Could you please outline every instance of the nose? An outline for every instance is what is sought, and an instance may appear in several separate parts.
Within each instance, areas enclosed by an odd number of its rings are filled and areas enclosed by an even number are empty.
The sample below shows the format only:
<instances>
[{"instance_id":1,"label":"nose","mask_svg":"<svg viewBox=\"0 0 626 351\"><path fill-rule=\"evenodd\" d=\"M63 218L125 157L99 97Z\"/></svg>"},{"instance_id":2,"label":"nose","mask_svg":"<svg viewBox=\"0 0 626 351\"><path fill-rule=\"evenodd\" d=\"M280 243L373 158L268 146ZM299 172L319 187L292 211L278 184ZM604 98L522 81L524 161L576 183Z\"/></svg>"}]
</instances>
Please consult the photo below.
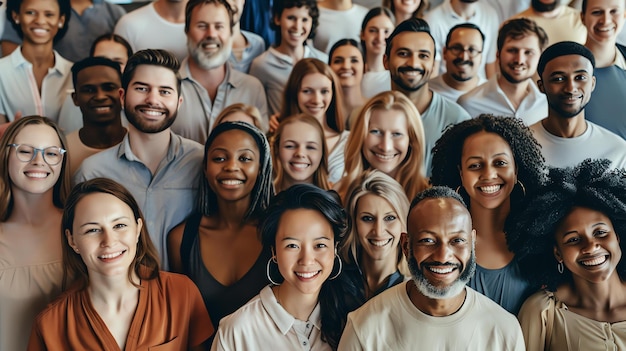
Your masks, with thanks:
<instances>
[{"instance_id":1,"label":"nose","mask_svg":"<svg viewBox=\"0 0 626 351\"><path fill-rule=\"evenodd\" d=\"M419 58L417 53L416 53L412 55L411 55L408 61L408 64L412 67L418 67L420 62Z\"/></svg>"},{"instance_id":2,"label":"nose","mask_svg":"<svg viewBox=\"0 0 626 351\"><path fill-rule=\"evenodd\" d=\"M376 219L375 228L374 227L375 233L375 234L380 235L385 232L384 218L380 217Z\"/></svg>"},{"instance_id":3,"label":"nose","mask_svg":"<svg viewBox=\"0 0 626 351\"><path fill-rule=\"evenodd\" d=\"M239 162L236 157L231 157L224 161L224 170L229 171L235 171L239 169Z\"/></svg>"},{"instance_id":4,"label":"nose","mask_svg":"<svg viewBox=\"0 0 626 351\"><path fill-rule=\"evenodd\" d=\"M145 103L151 106L155 106L159 104L158 101L158 96L159 94L158 89L151 89L146 95L145 99Z\"/></svg>"},{"instance_id":5,"label":"nose","mask_svg":"<svg viewBox=\"0 0 626 351\"><path fill-rule=\"evenodd\" d=\"M472 58L471 57L469 53L469 50L465 49L462 50L461 56L464 61L468 61Z\"/></svg>"},{"instance_id":6,"label":"nose","mask_svg":"<svg viewBox=\"0 0 626 351\"><path fill-rule=\"evenodd\" d=\"M33 150L34 155L32 161L31 159L31 163L37 164L40 165L45 165L46 163L43 156L44 154L44 150L36 149Z\"/></svg>"},{"instance_id":7,"label":"nose","mask_svg":"<svg viewBox=\"0 0 626 351\"><path fill-rule=\"evenodd\" d=\"M584 253L593 253L597 249L599 245L595 238L591 238L593 239L586 239L583 246L582 251Z\"/></svg>"},{"instance_id":8,"label":"nose","mask_svg":"<svg viewBox=\"0 0 626 351\"><path fill-rule=\"evenodd\" d=\"M393 148L393 141L391 136L390 133L384 133L380 141L379 146L380 149L386 152L391 151Z\"/></svg>"},{"instance_id":9,"label":"nose","mask_svg":"<svg viewBox=\"0 0 626 351\"><path fill-rule=\"evenodd\" d=\"M322 95L321 91L317 91L312 94L312 102L317 103L321 102L322 100Z\"/></svg>"},{"instance_id":10,"label":"nose","mask_svg":"<svg viewBox=\"0 0 626 351\"><path fill-rule=\"evenodd\" d=\"M483 179L492 179L497 177L497 172L495 168L488 164L484 166L481 175Z\"/></svg>"},{"instance_id":11,"label":"nose","mask_svg":"<svg viewBox=\"0 0 626 351\"><path fill-rule=\"evenodd\" d=\"M574 80L572 79L567 79L564 85L564 90L567 92L572 93L576 91L577 89L577 87Z\"/></svg>"},{"instance_id":12,"label":"nose","mask_svg":"<svg viewBox=\"0 0 626 351\"><path fill-rule=\"evenodd\" d=\"M313 248L309 246L303 246L299 254L299 264L305 266L311 264L315 261L314 256Z\"/></svg>"},{"instance_id":13,"label":"nose","mask_svg":"<svg viewBox=\"0 0 626 351\"><path fill-rule=\"evenodd\" d=\"M111 247L115 243L117 239L114 233L110 230L106 228L102 228L102 238L100 246L103 247Z\"/></svg>"},{"instance_id":14,"label":"nose","mask_svg":"<svg viewBox=\"0 0 626 351\"><path fill-rule=\"evenodd\" d=\"M602 23L606 23L611 21L611 15L610 11L605 11L600 19L601 19Z\"/></svg>"},{"instance_id":15,"label":"nose","mask_svg":"<svg viewBox=\"0 0 626 351\"><path fill-rule=\"evenodd\" d=\"M378 40L383 41L381 42L385 42L386 38L386 34L384 30L379 30L378 33Z\"/></svg>"},{"instance_id":16,"label":"nose","mask_svg":"<svg viewBox=\"0 0 626 351\"><path fill-rule=\"evenodd\" d=\"M295 157L297 157L304 158L306 154L306 145L300 145L296 148Z\"/></svg>"},{"instance_id":17,"label":"nose","mask_svg":"<svg viewBox=\"0 0 626 351\"><path fill-rule=\"evenodd\" d=\"M349 69L351 67L351 63L349 59L345 59L342 64L342 68L347 69Z\"/></svg>"},{"instance_id":18,"label":"nose","mask_svg":"<svg viewBox=\"0 0 626 351\"><path fill-rule=\"evenodd\" d=\"M434 261L440 262L442 263L449 262L452 250L450 248L446 243L438 243L434 250L433 254L432 256Z\"/></svg>"}]
</instances>

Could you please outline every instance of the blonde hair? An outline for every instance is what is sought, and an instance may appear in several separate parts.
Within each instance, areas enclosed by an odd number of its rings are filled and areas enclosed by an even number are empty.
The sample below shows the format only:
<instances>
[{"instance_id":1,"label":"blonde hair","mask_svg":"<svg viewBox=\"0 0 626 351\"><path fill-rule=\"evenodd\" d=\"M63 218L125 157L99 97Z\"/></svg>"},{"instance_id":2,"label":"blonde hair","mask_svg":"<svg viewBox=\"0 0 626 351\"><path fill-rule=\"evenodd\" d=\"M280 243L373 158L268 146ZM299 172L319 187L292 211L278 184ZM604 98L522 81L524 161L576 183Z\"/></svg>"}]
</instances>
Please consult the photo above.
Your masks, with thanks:
<instances>
[{"instance_id":1,"label":"blonde hair","mask_svg":"<svg viewBox=\"0 0 626 351\"><path fill-rule=\"evenodd\" d=\"M409 143L409 147L405 158L398 167L396 174L396 179L403 187L407 196L411 198L421 191L427 188L428 183L424 174L425 144L424 130L419 112L412 102L402 93L394 91L386 91L375 96L366 103L355 122L347 141L345 152L345 168L346 172L340 184L339 190L340 194L346 194L349 186L366 170L370 169L371 165L366 160L363 153L363 145L368 133L369 123L373 109L386 111L393 110L403 112L407 120Z\"/></svg>"},{"instance_id":2,"label":"blonde hair","mask_svg":"<svg viewBox=\"0 0 626 351\"><path fill-rule=\"evenodd\" d=\"M253 125L259 129L267 131L267 127L265 124L260 112L258 108L254 106L241 103L236 103L230 105L223 109L216 119L215 125L222 123L225 118L234 113L239 112L243 113L250 117L253 121Z\"/></svg>"}]
</instances>

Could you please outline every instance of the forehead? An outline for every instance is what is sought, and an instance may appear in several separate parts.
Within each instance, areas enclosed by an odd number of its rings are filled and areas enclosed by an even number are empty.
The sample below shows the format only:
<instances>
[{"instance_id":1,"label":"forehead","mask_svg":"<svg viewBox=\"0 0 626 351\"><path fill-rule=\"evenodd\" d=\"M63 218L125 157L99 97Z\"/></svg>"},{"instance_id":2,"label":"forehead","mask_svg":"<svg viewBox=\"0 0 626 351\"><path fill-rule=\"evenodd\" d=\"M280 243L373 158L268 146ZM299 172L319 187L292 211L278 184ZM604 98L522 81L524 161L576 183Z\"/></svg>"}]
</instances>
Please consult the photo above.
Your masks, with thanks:
<instances>
[{"instance_id":1,"label":"forehead","mask_svg":"<svg viewBox=\"0 0 626 351\"><path fill-rule=\"evenodd\" d=\"M587 0L587 10L591 9L592 8L623 8L626 6L626 2L623 0Z\"/></svg>"},{"instance_id":2,"label":"forehead","mask_svg":"<svg viewBox=\"0 0 626 351\"><path fill-rule=\"evenodd\" d=\"M392 109L374 109L372 110L369 123L371 125L393 127L401 127L406 130L407 128L407 117L404 111L394 108Z\"/></svg>"},{"instance_id":3,"label":"forehead","mask_svg":"<svg viewBox=\"0 0 626 351\"><path fill-rule=\"evenodd\" d=\"M428 33L424 32L403 32L396 35L391 41L391 50L396 51L401 49L405 49L413 51L423 51L434 52L434 41Z\"/></svg>"},{"instance_id":4,"label":"forehead","mask_svg":"<svg viewBox=\"0 0 626 351\"><path fill-rule=\"evenodd\" d=\"M60 138L52 127L44 124L30 124L23 127L15 136L13 143L20 144L28 144L36 147L41 146L61 146Z\"/></svg>"},{"instance_id":5,"label":"forehead","mask_svg":"<svg viewBox=\"0 0 626 351\"><path fill-rule=\"evenodd\" d=\"M385 15L381 14L370 19L366 25L366 28L372 27L383 28L392 28L394 27L393 23L390 18Z\"/></svg>"},{"instance_id":6,"label":"forehead","mask_svg":"<svg viewBox=\"0 0 626 351\"><path fill-rule=\"evenodd\" d=\"M120 76L117 71L113 68L108 66L100 65L96 65L98 66L93 66L82 69L77 75L77 84L83 84L88 83L94 81L96 81L105 82L103 81L120 83Z\"/></svg>"},{"instance_id":7,"label":"forehead","mask_svg":"<svg viewBox=\"0 0 626 351\"><path fill-rule=\"evenodd\" d=\"M229 14L227 9L223 4L215 3L204 3L195 7L194 7L191 13L191 21L218 22L229 22Z\"/></svg>"},{"instance_id":8,"label":"forehead","mask_svg":"<svg viewBox=\"0 0 626 351\"><path fill-rule=\"evenodd\" d=\"M466 208L456 200L451 198L430 198L421 201L409 212L408 221L408 232L412 235L416 235L425 231L430 233L444 235L451 232L456 233L463 232L469 235L471 233L472 225L470 214Z\"/></svg>"},{"instance_id":9,"label":"forehead","mask_svg":"<svg viewBox=\"0 0 626 351\"><path fill-rule=\"evenodd\" d=\"M507 141L498 134L490 132L481 131L467 137L464 142L462 152L463 157L467 157L474 156L479 153L489 153L487 154L505 153L509 155L512 155L511 147Z\"/></svg>"},{"instance_id":10,"label":"forehead","mask_svg":"<svg viewBox=\"0 0 626 351\"><path fill-rule=\"evenodd\" d=\"M573 54L569 55L565 55L557 57L547 62L544 71L544 75L549 75L555 72L567 72L567 73L579 71L584 71L588 73L593 73L593 68L591 62L587 58L580 55Z\"/></svg>"},{"instance_id":11,"label":"forehead","mask_svg":"<svg viewBox=\"0 0 626 351\"><path fill-rule=\"evenodd\" d=\"M301 85L304 87L331 87L332 83L330 79L324 75L320 73L309 73L311 74L306 74L302 79Z\"/></svg>"},{"instance_id":12,"label":"forehead","mask_svg":"<svg viewBox=\"0 0 626 351\"><path fill-rule=\"evenodd\" d=\"M134 219L134 214L130 206L115 196L107 193L96 192L85 195L76 203L75 212L75 221L79 219L83 221L88 220L88 218L81 218L84 217L94 218L107 217L110 215L114 215L114 217L109 219L117 219L119 215ZM83 224L79 222L78 225Z\"/></svg>"},{"instance_id":13,"label":"forehead","mask_svg":"<svg viewBox=\"0 0 626 351\"><path fill-rule=\"evenodd\" d=\"M301 240L309 240L324 237L334 241L333 227L323 214L316 210L299 208L287 210L280 216L276 236L277 241L285 237Z\"/></svg>"},{"instance_id":14,"label":"forehead","mask_svg":"<svg viewBox=\"0 0 626 351\"><path fill-rule=\"evenodd\" d=\"M525 35L518 37L507 36L503 43L503 50L506 48L516 48L531 49L540 50L539 39L536 34L525 34Z\"/></svg>"},{"instance_id":15,"label":"forehead","mask_svg":"<svg viewBox=\"0 0 626 351\"><path fill-rule=\"evenodd\" d=\"M351 56L361 57L361 54L358 48L357 48L352 45L344 45L335 49L333 53L333 57L341 56L342 57L353 57Z\"/></svg>"},{"instance_id":16,"label":"forehead","mask_svg":"<svg viewBox=\"0 0 626 351\"><path fill-rule=\"evenodd\" d=\"M243 149L249 149L257 153L259 149L253 137L245 131L237 129L232 129L223 132L217 136L215 138L211 145L210 149L224 149L232 152Z\"/></svg>"},{"instance_id":17,"label":"forehead","mask_svg":"<svg viewBox=\"0 0 626 351\"><path fill-rule=\"evenodd\" d=\"M284 8L281 14L281 17L290 16L306 17L310 17L309 13L310 11L309 7L305 6L299 6L301 7L296 7Z\"/></svg>"},{"instance_id":18,"label":"forehead","mask_svg":"<svg viewBox=\"0 0 626 351\"><path fill-rule=\"evenodd\" d=\"M308 123L303 121L294 121L284 126L281 135L281 140L287 139L301 141L301 140L314 141L319 142L322 137L319 133L319 129Z\"/></svg>"},{"instance_id":19,"label":"forehead","mask_svg":"<svg viewBox=\"0 0 626 351\"><path fill-rule=\"evenodd\" d=\"M55 0L23 0L20 6L20 9L31 8L36 8L43 9L51 11L58 11L60 10L59 3Z\"/></svg>"},{"instance_id":20,"label":"forehead","mask_svg":"<svg viewBox=\"0 0 626 351\"><path fill-rule=\"evenodd\" d=\"M479 31L475 29L471 28L458 28L453 31L450 37L450 44L457 43L469 45L474 44L482 44L483 40L481 35Z\"/></svg>"},{"instance_id":21,"label":"forehead","mask_svg":"<svg viewBox=\"0 0 626 351\"><path fill-rule=\"evenodd\" d=\"M147 64L137 65L129 85L136 82L140 82L152 86L167 86L173 88L177 87L177 78L175 73L168 68L161 66Z\"/></svg>"}]
</instances>

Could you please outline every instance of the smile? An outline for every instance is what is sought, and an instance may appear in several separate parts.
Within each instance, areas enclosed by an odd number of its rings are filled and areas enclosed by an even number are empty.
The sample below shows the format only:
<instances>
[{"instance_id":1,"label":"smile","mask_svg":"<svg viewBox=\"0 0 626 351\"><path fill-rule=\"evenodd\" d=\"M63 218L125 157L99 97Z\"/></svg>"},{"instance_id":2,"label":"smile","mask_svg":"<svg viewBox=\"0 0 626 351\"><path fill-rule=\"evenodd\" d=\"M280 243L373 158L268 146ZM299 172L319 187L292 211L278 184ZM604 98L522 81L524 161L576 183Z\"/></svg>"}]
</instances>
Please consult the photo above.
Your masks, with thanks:
<instances>
[{"instance_id":1,"label":"smile","mask_svg":"<svg viewBox=\"0 0 626 351\"><path fill-rule=\"evenodd\" d=\"M50 174L46 172L24 172L25 175L30 178L36 178L40 179L45 178Z\"/></svg>"},{"instance_id":2,"label":"smile","mask_svg":"<svg viewBox=\"0 0 626 351\"><path fill-rule=\"evenodd\" d=\"M165 114L165 112L161 111L154 110L150 109L151 110L145 109L140 109L139 111L149 116L159 117Z\"/></svg>"},{"instance_id":3,"label":"smile","mask_svg":"<svg viewBox=\"0 0 626 351\"><path fill-rule=\"evenodd\" d=\"M581 264L584 266L588 266L588 267L601 265L602 264L606 262L608 258L607 256L602 256L598 257L580 261L580 265Z\"/></svg>"},{"instance_id":4,"label":"smile","mask_svg":"<svg viewBox=\"0 0 626 351\"><path fill-rule=\"evenodd\" d=\"M389 239L382 240L378 240L368 239L368 242L373 245L379 247L383 247L387 245L393 241L393 238L389 238Z\"/></svg>"},{"instance_id":5,"label":"smile","mask_svg":"<svg viewBox=\"0 0 626 351\"><path fill-rule=\"evenodd\" d=\"M228 179L230 180L222 180L218 181L222 184L227 185L238 185L243 184L243 181L241 180L234 180Z\"/></svg>"},{"instance_id":6,"label":"smile","mask_svg":"<svg viewBox=\"0 0 626 351\"><path fill-rule=\"evenodd\" d=\"M386 161L391 160L397 156L399 154L383 155L385 154L374 153L375 156L380 159Z\"/></svg>"},{"instance_id":7,"label":"smile","mask_svg":"<svg viewBox=\"0 0 626 351\"><path fill-rule=\"evenodd\" d=\"M297 276L304 279L308 279L312 278L321 273L321 270L317 271L311 272L295 272L296 276Z\"/></svg>"},{"instance_id":8,"label":"smile","mask_svg":"<svg viewBox=\"0 0 626 351\"><path fill-rule=\"evenodd\" d=\"M112 259L120 256L127 251L123 250L115 253L113 253L107 254L98 256L99 259Z\"/></svg>"},{"instance_id":9,"label":"smile","mask_svg":"<svg viewBox=\"0 0 626 351\"><path fill-rule=\"evenodd\" d=\"M489 185L491 186L487 186L479 187L480 191L487 194L491 194L495 193L501 189L502 185Z\"/></svg>"},{"instance_id":10,"label":"smile","mask_svg":"<svg viewBox=\"0 0 626 351\"><path fill-rule=\"evenodd\" d=\"M290 162L290 165L294 168L301 169L305 169L311 166L311 164L307 163L298 163Z\"/></svg>"},{"instance_id":11,"label":"smile","mask_svg":"<svg viewBox=\"0 0 626 351\"><path fill-rule=\"evenodd\" d=\"M448 274L455 270L457 268L453 266L430 266L426 268L434 273L439 274Z\"/></svg>"}]
</instances>

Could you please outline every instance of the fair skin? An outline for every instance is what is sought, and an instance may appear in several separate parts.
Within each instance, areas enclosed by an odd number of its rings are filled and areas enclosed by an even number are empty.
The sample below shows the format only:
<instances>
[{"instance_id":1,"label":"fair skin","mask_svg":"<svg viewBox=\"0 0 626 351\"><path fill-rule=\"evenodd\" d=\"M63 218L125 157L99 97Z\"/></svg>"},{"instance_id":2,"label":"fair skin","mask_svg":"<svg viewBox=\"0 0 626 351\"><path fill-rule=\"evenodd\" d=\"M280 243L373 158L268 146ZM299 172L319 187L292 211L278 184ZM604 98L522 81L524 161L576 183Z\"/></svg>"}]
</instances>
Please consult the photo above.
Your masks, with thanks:
<instances>
[{"instance_id":1,"label":"fair skin","mask_svg":"<svg viewBox=\"0 0 626 351\"><path fill-rule=\"evenodd\" d=\"M367 134L363 143L362 154L372 169L377 169L393 177L395 177L400 166L405 159L409 149L409 141L407 118L403 111L393 109L389 110L373 109L371 113Z\"/></svg>"},{"instance_id":2,"label":"fair skin","mask_svg":"<svg viewBox=\"0 0 626 351\"><path fill-rule=\"evenodd\" d=\"M366 100L362 93L361 84L363 76L364 66L363 58L358 48L351 45L345 45L338 48L334 51L330 60L330 67L338 75L344 98L344 115L350 116L355 109L359 108L365 104Z\"/></svg>"},{"instance_id":3,"label":"fair skin","mask_svg":"<svg viewBox=\"0 0 626 351\"><path fill-rule=\"evenodd\" d=\"M413 17L413 15L417 10L421 4L421 0L392 0L393 2L394 14L396 18L396 22L400 23Z\"/></svg>"},{"instance_id":4,"label":"fair skin","mask_svg":"<svg viewBox=\"0 0 626 351\"><path fill-rule=\"evenodd\" d=\"M613 64L616 57L619 53L615 46L617 36L623 27L626 16L626 6L622 0L588 0L585 13L581 14L582 21L587 29L587 39L584 45L591 50L594 55L597 68L607 67Z\"/></svg>"},{"instance_id":5,"label":"fair skin","mask_svg":"<svg viewBox=\"0 0 626 351\"><path fill-rule=\"evenodd\" d=\"M555 296L567 306L572 312L597 321L612 323L622 322L626 313L626 284L618 275L616 268L622 257L622 253L619 243L620 239L614 228L611 220L601 212L583 207L574 207L558 226L555 235L555 241L554 254L557 261L563 262L567 270L571 272L573 281L559 286Z\"/></svg>"},{"instance_id":6,"label":"fair skin","mask_svg":"<svg viewBox=\"0 0 626 351\"><path fill-rule=\"evenodd\" d=\"M295 63L304 57L304 48L303 44L310 34L312 27L312 18L309 14L309 8L304 6L284 9L280 16L274 18L274 22L279 28L281 35L281 41L275 49L281 53L290 56Z\"/></svg>"},{"instance_id":7,"label":"fair skin","mask_svg":"<svg viewBox=\"0 0 626 351\"><path fill-rule=\"evenodd\" d=\"M228 0L228 2L231 7L235 12L233 20L234 20L234 24L232 32L233 44L233 50L243 50L249 45L247 40L241 32L240 25L240 18L245 4L245 0Z\"/></svg>"},{"instance_id":8,"label":"fair skin","mask_svg":"<svg viewBox=\"0 0 626 351\"><path fill-rule=\"evenodd\" d=\"M543 12L535 10L532 6L530 7L534 15L546 18L556 18L562 14L566 5L564 4L560 4L559 1L561 0L540 0L541 3L546 5L550 5L554 4L556 5L554 9L550 11L547 11Z\"/></svg>"},{"instance_id":9,"label":"fair skin","mask_svg":"<svg viewBox=\"0 0 626 351\"><path fill-rule=\"evenodd\" d=\"M481 131L466 138L461 156L460 173L463 187L470 198L470 211L475 228L479 234L479 239L476 244L476 251L477 263L484 268L497 269L506 266L512 259L514 255L508 249L504 232L504 224L510 212L510 195L517 181L517 170L512 150L507 142L497 134Z\"/></svg>"},{"instance_id":10,"label":"fair skin","mask_svg":"<svg viewBox=\"0 0 626 351\"><path fill-rule=\"evenodd\" d=\"M505 94L516 110L528 93L532 79L536 72L538 62L542 51L539 44L539 38L535 35L527 35L521 38L515 39L510 37L506 38L500 51L497 52L497 59L500 69L500 74L497 79L499 86Z\"/></svg>"},{"instance_id":11,"label":"fair skin","mask_svg":"<svg viewBox=\"0 0 626 351\"><path fill-rule=\"evenodd\" d=\"M122 73L128 60L128 53L125 46L112 40L104 40L97 43L94 49L93 57L105 57L111 60L120 64L120 69Z\"/></svg>"},{"instance_id":12,"label":"fair skin","mask_svg":"<svg viewBox=\"0 0 626 351\"><path fill-rule=\"evenodd\" d=\"M383 64L383 57L386 45L386 40L393 30L394 24L388 16L380 15L372 18L366 25L365 30L361 32L361 40L365 43L366 55L366 72L378 72L386 70Z\"/></svg>"},{"instance_id":13,"label":"fair skin","mask_svg":"<svg viewBox=\"0 0 626 351\"><path fill-rule=\"evenodd\" d=\"M474 29L468 28L459 28L452 33L447 47L443 47L443 56L446 62L446 71L443 75L442 78L447 85L454 89L462 91L469 91L478 85L479 79L477 73L479 67L482 60L483 41L480 32Z\"/></svg>"},{"instance_id":14,"label":"fair skin","mask_svg":"<svg viewBox=\"0 0 626 351\"><path fill-rule=\"evenodd\" d=\"M281 216L275 238L275 256L280 273L284 278L284 282L280 285L272 288L277 300L286 311L298 320L307 321L311 313L317 304L319 295L322 285L330 276L333 269L335 254L334 234L331 225L320 212L310 209L292 209L284 212Z\"/></svg>"},{"instance_id":15,"label":"fair skin","mask_svg":"<svg viewBox=\"0 0 626 351\"><path fill-rule=\"evenodd\" d=\"M281 189L286 189L292 185L299 183L312 183L314 174L319 167L322 159L322 146L324 142L323 135L320 135L317 129L307 123L298 121L284 126L280 137L279 148L279 159L275 162L281 162L284 173L284 182L281 186Z\"/></svg>"},{"instance_id":16,"label":"fair skin","mask_svg":"<svg viewBox=\"0 0 626 351\"><path fill-rule=\"evenodd\" d=\"M301 112L309 114L313 116L319 121L323 128L327 145L329 151L333 149L339 138L339 134L330 128L326 121L326 113L332 101L333 96L332 81L327 77L320 73L311 73L303 77L298 95L298 106Z\"/></svg>"}]
</instances>

